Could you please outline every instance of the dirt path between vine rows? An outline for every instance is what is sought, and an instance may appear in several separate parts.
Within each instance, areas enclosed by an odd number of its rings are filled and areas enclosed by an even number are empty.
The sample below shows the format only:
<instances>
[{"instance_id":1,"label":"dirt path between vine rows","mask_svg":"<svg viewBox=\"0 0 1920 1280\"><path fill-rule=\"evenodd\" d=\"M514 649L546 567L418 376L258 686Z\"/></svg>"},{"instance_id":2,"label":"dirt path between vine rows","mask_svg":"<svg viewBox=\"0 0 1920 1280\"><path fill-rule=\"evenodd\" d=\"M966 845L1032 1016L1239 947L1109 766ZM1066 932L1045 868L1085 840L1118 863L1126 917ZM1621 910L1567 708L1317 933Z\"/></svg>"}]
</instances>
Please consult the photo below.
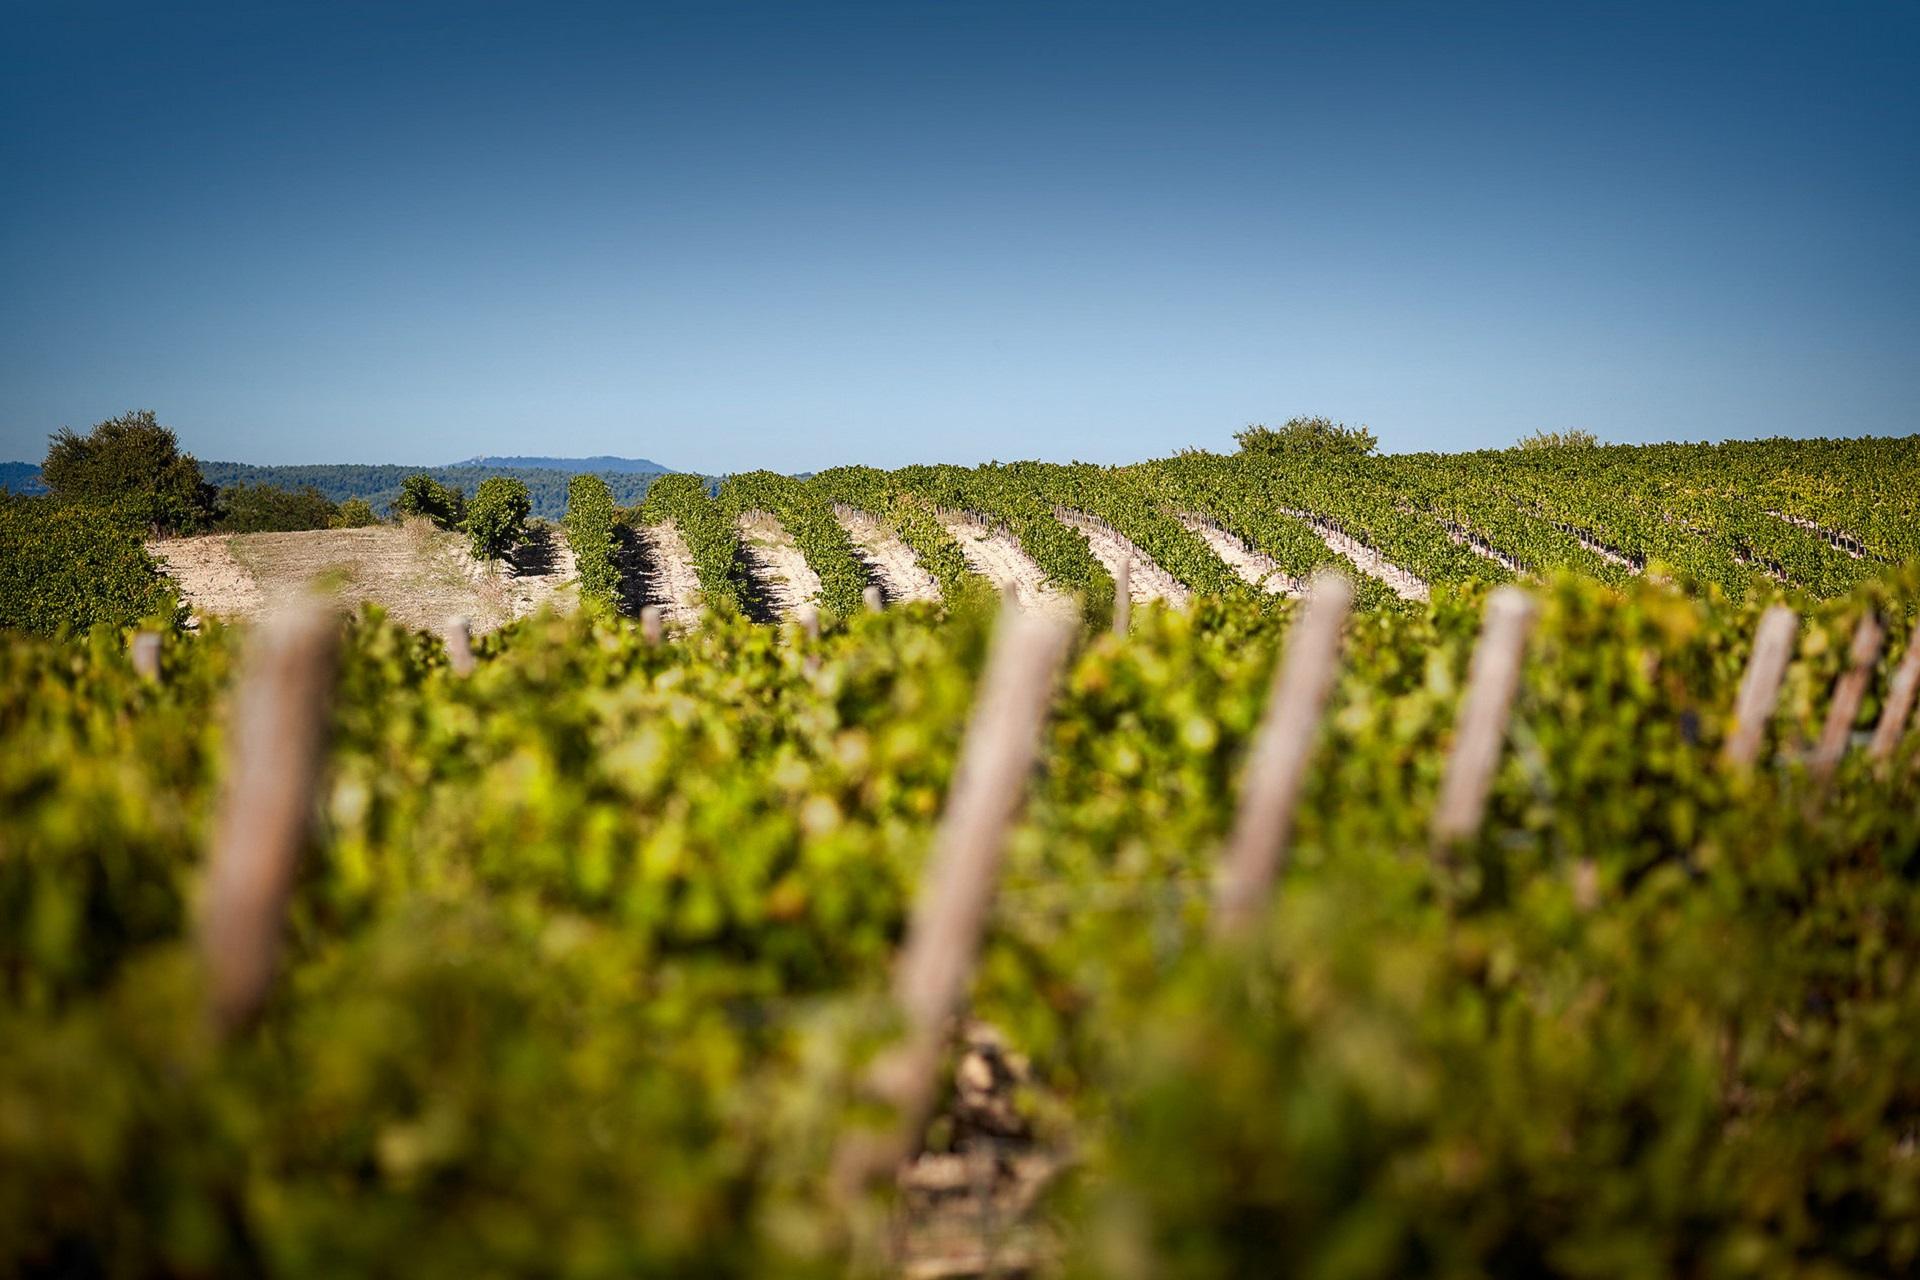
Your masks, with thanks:
<instances>
[{"instance_id":1,"label":"dirt path between vine rows","mask_svg":"<svg viewBox=\"0 0 1920 1280\"><path fill-rule=\"evenodd\" d=\"M1240 538L1218 525L1198 515L1183 513L1174 517L1186 528L1204 541L1215 554L1245 582L1270 594L1298 597L1306 593L1305 583L1288 573L1272 558L1252 549Z\"/></svg>"},{"instance_id":2,"label":"dirt path between vine rows","mask_svg":"<svg viewBox=\"0 0 1920 1280\"><path fill-rule=\"evenodd\" d=\"M1123 563L1128 563L1128 594L1133 604L1164 603L1177 609L1186 607L1191 597L1191 591L1127 538L1102 520L1082 512L1056 506L1055 517L1085 537L1093 555L1117 581Z\"/></svg>"},{"instance_id":3,"label":"dirt path between vine rows","mask_svg":"<svg viewBox=\"0 0 1920 1280\"><path fill-rule=\"evenodd\" d=\"M660 608L663 622L677 626L691 626L700 615L700 585L689 548L673 519L649 525L616 525L616 532L624 531L621 540L622 601L629 613L637 614L641 607L652 604Z\"/></svg>"},{"instance_id":4,"label":"dirt path between vine rows","mask_svg":"<svg viewBox=\"0 0 1920 1280\"><path fill-rule=\"evenodd\" d=\"M408 628L442 634L450 618L466 617L476 633L492 630L547 604L566 610L577 604L574 560L561 531L543 528L506 563L491 566L474 560L461 537L413 520L404 526L378 525L366 528L204 536L156 541L148 545L195 615L249 620L310 590L319 590L355 610L365 601L380 604L394 621Z\"/></svg>"},{"instance_id":5,"label":"dirt path between vine rows","mask_svg":"<svg viewBox=\"0 0 1920 1280\"><path fill-rule=\"evenodd\" d=\"M1327 547L1356 565L1363 573L1381 582L1403 599L1424 602L1430 598L1429 585L1412 573L1390 562L1377 550L1347 533L1331 521L1304 511L1280 507L1282 513L1309 524Z\"/></svg>"},{"instance_id":6,"label":"dirt path between vine rows","mask_svg":"<svg viewBox=\"0 0 1920 1280\"><path fill-rule=\"evenodd\" d=\"M802 604L819 605L821 582L783 525L771 513L755 510L741 513L737 523L748 568L768 612L777 617L791 616Z\"/></svg>"},{"instance_id":7,"label":"dirt path between vine rows","mask_svg":"<svg viewBox=\"0 0 1920 1280\"><path fill-rule=\"evenodd\" d=\"M922 568L913 550L879 519L869 513L836 504L833 509L836 518L849 536L870 580L879 586L887 603L911 601L938 602L942 597L937 581Z\"/></svg>"},{"instance_id":8,"label":"dirt path between vine rows","mask_svg":"<svg viewBox=\"0 0 1920 1280\"><path fill-rule=\"evenodd\" d=\"M1043 573L1010 532L989 525L966 513L942 510L936 517L955 539L970 568L988 579L1003 593L1011 592L1020 606L1038 611L1068 614L1074 610L1073 599L1047 583Z\"/></svg>"},{"instance_id":9,"label":"dirt path between vine rows","mask_svg":"<svg viewBox=\"0 0 1920 1280\"><path fill-rule=\"evenodd\" d=\"M1483 536L1456 521L1443 520L1442 524L1450 541L1467 549L1485 559L1499 564L1517 576L1527 576L1527 571L1518 560L1497 548Z\"/></svg>"}]
</instances>

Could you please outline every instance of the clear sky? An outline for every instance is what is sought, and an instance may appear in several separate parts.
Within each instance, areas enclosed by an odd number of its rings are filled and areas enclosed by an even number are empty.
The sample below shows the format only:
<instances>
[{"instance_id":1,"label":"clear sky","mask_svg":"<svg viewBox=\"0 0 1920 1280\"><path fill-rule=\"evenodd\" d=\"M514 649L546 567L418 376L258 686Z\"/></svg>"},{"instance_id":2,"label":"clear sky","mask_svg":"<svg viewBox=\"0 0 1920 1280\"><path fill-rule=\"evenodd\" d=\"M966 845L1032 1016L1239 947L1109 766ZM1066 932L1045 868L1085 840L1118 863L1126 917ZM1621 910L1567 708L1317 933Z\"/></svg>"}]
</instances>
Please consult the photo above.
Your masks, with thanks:
<instances>
[{"instance_id":1,"label":"clear sky","mask_svg":"<svg viewBox=\"0 0 1920 1280\"><path fill-rule=\"evenodd\" d=\"M1121 461L1229 442L1238 426L1312 412L1371 425L1389 450L1502 445L1535 428L1589 427L1608 440L1920 432L1920 4L1202 4L805 3L112 5L80 0L0 0L0 458L38 460L53 429L152 407L200 457L259 462L441 462L482 453L639 455L703 471L1029 457Z\"/></svg>"}]
</instances>

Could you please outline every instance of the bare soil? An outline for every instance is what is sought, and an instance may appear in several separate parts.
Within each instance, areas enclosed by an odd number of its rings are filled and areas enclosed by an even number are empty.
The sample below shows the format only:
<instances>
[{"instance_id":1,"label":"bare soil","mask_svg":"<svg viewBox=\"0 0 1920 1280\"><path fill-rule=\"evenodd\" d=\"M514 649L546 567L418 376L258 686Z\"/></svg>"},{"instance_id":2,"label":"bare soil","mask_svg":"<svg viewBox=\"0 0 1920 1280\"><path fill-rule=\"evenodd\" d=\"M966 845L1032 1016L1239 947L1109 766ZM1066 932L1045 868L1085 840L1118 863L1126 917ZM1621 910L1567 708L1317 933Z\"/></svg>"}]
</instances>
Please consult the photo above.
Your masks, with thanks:
<instances>
[{"instance_id":1,"label":"bare soil","mask_svg":"<svg viewBox=\"0 0 1920 1280\"><path fill-rule=\"evenodd\" d=\"M1032 1084L1026 1058L1010 1049L1002 1035L988 1023L967 1021L945 1118L952 1140L948 1151L923 1153L904 1167L899 1176L898 1273L909 1280L955 1280L959 1277L1034 1275L1055 1251L1036 1203L1063 1166L1060 1156L1040 1145L1015 1106L1016 1093Z\"/></svg>"},{"instance_id":2,"label":"bare soil","mask_svg":"<svg viewBox=\"0 0 1920 1280\"><path fill-rule=\"evenodd\" d=\"M680 626L691 625L700 615L700 587L691 554L674 520L667 520L651 525L623 527L621 568L629 612L637 613L640 607L649 604L660 606L664 623Z\"/></svg>"},{"instance_id":3,"label":"bare soil","mask_svg":"<svg viewBox=\"0 0 1920 1280\"><path fill-rule=\"evenodd\" d=\"M546 605L568 610L577 602L574 560L559 530L543 529L506 564L477 563L459 535L443 532L420 520L401 526L383 525L352 529L205 536L155 541L148 548L176 582L194 615L248 619L306 592L318 589L352 609L367 601L379 604L402 626L441 634L450 618L467 617L475 633L491 630Z\"/></svg>"},{"instance_id":4,"label":"bare soil","mask_svg":"<svg viewBox=\"0 0 1920 1280\"><path fill-rule=\"evenodd\" d=\"M748 567L768 612L776 616L791 616L803 603L818 606L821 589L820 581L784 527L775 517L765 511L749 511L741 513L737 522Z\"/></svg>"},{"instance_id":5,"label":"bare soil","mask_svg":"<svg viewBox=\"0 0 1920 1280\"><path fill-rule=\"evenodd\" d=\"M870 580L879 586L887 603L918 601L938 602L942 596L937 581L922 568L913 550L879 519L869 513L842 506L834 506L835 516L848 534Z\"/></svg>"},{"instance_id":6,"label":"bare soil","mask_svg":"<svg viewBox=\"0 0 1920 1280\"><path fill-rule=\"evenodd\" d=\"M1191 514L1178 514L1177 518L1184 527L1199 537L1244 581L1270 594L1298 597L1306 593L1305 583L1287 572L1273 559L1249 547L1242 539L1203 517Z\"/></svg>"},{"instance_id":7,"label":"bare soil","mask_svg":"<svg viewBox=\"0 0 1920 1280\"><path fill-rule=\"evenodd\" d=\"M1368 576L1375 578L1404 599L1425 602L1430 596L1429 585L1412 573L1388 561L1375 549L1346 533L1327 520L1307 512L1282 508L1283 513L1308 523L1329 549L1345 557Z\"/></svg>"},{"instance_id":8,"label":"bare soil","mask_svg":"<svg viewBox=\"0 0 1920 1280\"><path fill-rule=\"evenodd\" d=\"M940 510L936 516L956 540L970 568L988 579L1003 593L1011 593L1020 606L1034 610L1070 613L1074 607L1071 598L1047 583L1044 574L1009 531L992 527L965 513Z\"/></svg>"},{"instance_id":9,"label":"bare soil","mask_svg":"<svg viewBox=\"0 0 1920 1280\"><path fill-rule=\"evenodd\" d=\"M1128 565L1129 597L1134 604L1161 602L1176 608L1184 608L1192 596L1188 588L1144 553L1139 547L1103 521L1086 513L1056 507L1055 516L1086 538L1091 552L1117 581L1123 563Z\"/></svg>"},{"instance_id":10,"label":"bare soil","mask_svg":"<svg viewBox=\"0 0 1920 1280\"><path fill-rule=\"evenodd\" d=\"M1485 559L1498 563L1516 575L1523 575L1527 572L1515 558L1500 550L1485 538L1470 530L1447 525L1446 530L1448 538L1457 545L1463 546Z\"/></svg>"}]
</instances>

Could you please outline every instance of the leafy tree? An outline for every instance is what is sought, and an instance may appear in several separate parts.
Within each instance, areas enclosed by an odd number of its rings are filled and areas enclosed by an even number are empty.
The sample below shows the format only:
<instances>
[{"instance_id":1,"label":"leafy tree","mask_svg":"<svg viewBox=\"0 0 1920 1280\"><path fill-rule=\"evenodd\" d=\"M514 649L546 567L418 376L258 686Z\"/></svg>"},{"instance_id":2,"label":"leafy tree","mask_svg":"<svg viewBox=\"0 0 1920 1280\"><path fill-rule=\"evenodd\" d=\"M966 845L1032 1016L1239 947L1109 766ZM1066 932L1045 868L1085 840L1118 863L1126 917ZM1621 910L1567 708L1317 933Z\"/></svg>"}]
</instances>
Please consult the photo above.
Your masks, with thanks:
<instances>
[{"instance_id":1,"label":"leafy tree","mask_svg":"<svg viewBox=\"0 0 1920 1280\"><path fill-rule=\"evenodd\" d=\"M339 504L331 520L331 528L358 528L371 526L378 523L378 517L370 503L363 497L352 497Z\"/></svg>"},{"instance_id":2,"label":"leafy tree","mask_svg":"<svg viewBox=\"0 0 1920 1280\"><path fill-rule=\"evenodd\" d=\"M466 525L473 554L478 558L488 560L502 559L527 536L527 523L531 506L526 486L519 481L502 477L492 477L482 482L466 512Z\"/></svg>"},{"instance_id":3,"label":"leafy tree","mask_svg":"<svg viewBox=\"0 0 1920 1280\"><path fill-rule=\"evenodd\" d=\"M1600 444L1597 437L1593 432L1583 429L1575 428L1560 432L1538 430L1518 441L1515 447L1524 450L1563 448L1592 448Z\"/></svg>"},{"instance_id":4,"label":"leafy tree","mask_svg":"<svg viewBox=\"0 0 1920 1280\"><path fill-rule=\"evenodd\" d=\"M415 516L427 518L440 528L451 530L460 526L465 517L465 496L459 489L444 486L427 473L416 473L403 480L400 494L394 505L395 511L403 516Z\"/></svg>"},{"instance_id":5,"label":"leafy tree","mask_svg":"<svg viewBox=\"0 0 1920 1280\"><path fill-rule=\"evenodd\" d=\"M337 510L336 505L310 485L294 492L265 484L251 485L242 484L221 490L218 499L219 516L218 527L223 531L235 533L323 529L332 526Z\"/></svg>"},{"instance_id":6,"label":"leafy tree","mask_svg":"<svg viewBox=\"0 0 1920 1280\"><path fill-rule=\"evenodd\" d=\"M1349 427L1323 416L1293 417L1277 429L1261 425L1250 425L1234 435L1243 453L1255 455L1276 455L1308 451L1360 455L1372 454L1377 445L1377 439L1365 426Z\"/></svg>"},{"instance_id":7,"label":"leafy tree","mask_svg":"<svg viewBox=\"0 0 1920 1280\"><path fill-rule=\"evenodd\" d=\"M206 483L193 455L180 453L176 433L158 423L153 411L139 410L100 423L84 436L64 427L53 435L41 469L44 482L56 499L113 506L134 523L155 531L194 532L210 526L215 514L214 489Z\"/></svg>"}]
</instances>

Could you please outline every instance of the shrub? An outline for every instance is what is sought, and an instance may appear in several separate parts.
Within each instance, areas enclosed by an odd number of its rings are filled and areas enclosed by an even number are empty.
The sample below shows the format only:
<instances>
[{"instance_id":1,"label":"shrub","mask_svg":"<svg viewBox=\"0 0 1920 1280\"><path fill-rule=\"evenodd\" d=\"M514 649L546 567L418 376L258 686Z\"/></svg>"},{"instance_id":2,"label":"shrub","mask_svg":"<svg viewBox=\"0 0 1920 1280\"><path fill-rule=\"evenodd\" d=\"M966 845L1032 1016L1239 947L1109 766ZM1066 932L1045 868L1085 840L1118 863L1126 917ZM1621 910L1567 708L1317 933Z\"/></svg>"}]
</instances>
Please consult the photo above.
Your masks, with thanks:
<instances>
[{"instance_id":1,"label":"shrub","mask_svg":"<svg viewBox=\"0 0 1920 1280\"><path fill-rule=\"evenodd\" d=\"M427 473L416 473L403 480L400 494L394 505L396 511L403 516L419 516L430 520L438 527L448 530L458 529L465 519L466 498L460 490L443 485Z\"/></svg>"},{"instance_id":2,"label":"shrub","mask_svg":"<svg viewBox=\"0 0 1920 1280\"><path fill-rule=\"evenodd\" d=\"M527 536L527 521L532 509L527 487L521 481L500 477L492 477L481 483L472 502L467 506L465 524L475 558L490 560L502 559Z\"/></svg>"},{"instance_id":3,"label":"shrub","mask_svg":"<svg viewBox=\"0 0 1920 1280\"><path fill-rule=\"evenodd\" d=\"M332 517L330 526L336 528L358 528L371 526L380 522L369 501L362 497L352 497L339 504Z\"/></svg>"},{"instance_id":4,"label":"shrub","mask_svg":"<svg viewBox=\"0 0 1920 1280\"><path fill-rule=\"evenodd\" d=\"M690 551L705 605L717 611L736 614L744 611L747 585L737 530L708 492L707 483L700 475L671 474L654 481L641 508L641 516L649 525L672 519Z\"/></svg>"},{"instance_id":5,"label":"shrub","mask_svg":"<svg viewBox=\"0 0 1920 1280\"><path fill-rule=\"evenodd\" d=\"M1575 428L1562 432L1553 432L1538 430L1518 441L1515 447L1524 450L1533 450L1559 448L1592 448L1599 444L1598 438L1592 431Z\"/></svg>"},{"instance_id":6,"label":"shrub","mask_svg":"<svg viewBox=\"0 0 1920 1280\"><path fill-rule=\"evenodd\" d=\"M142 545L140 524L126 513L90 504L64 503L52 498L0 497L0 628L46 635L83 630L102 623L121 627L158 614L177 614L178 605L170 586Z\"/></svg>"},{"instance_id":7,"label":"shrub","mask_svg":"<svg viewBox=\"0 0 1920 1280\"><path fill-rule=\"evenodd\" d=\"M1361 455L1372 453L1377 445L1377 438L1364 426L1351 428L1323 416L1308 416L1291 418L1279 428L1270 428L1263 425L1250 425L1234 435L1243 453L1267 455L1308 451Z\"/></svg>"},{"instance_id":8,"label":"shrub","mask_svg":"<svg viewBox=\"0 0 1920 1280\"><path fill-rule=\"evenodd\" d=\"M613 556L613 525L615 506L609 485L597 475L574 476L569 483L567 508L563 523L575 561L580 592L584 599L611 604L616 601L619 587L619 572Z\"/></svg>"},{"instance_id":9,"label":"shrub","mask_svg":"<svg viewBox=\"0 0 1920 1280\"><path fill-rule=\"evenodd\" d=\"M65 427L53 435L41 472L50 493L63 501L114 507L134 524L158 532L194 532L210 526L215 515L214 490L205 481L193 455L179 453L176 433L158 424L152 411L141 410L99 423L84 437Z\"/></svg>"},{"instance_id":10,"label":"shrub","mask_svg":"<svg viewBox=\"0 0 1920 1280\"><path fill-rule=\"evenodd\" d=\"M322 529L331 527L338 510L335 504L310 485L296 492L265 484L240 484L220 490L218 528L223 531L239 533Z\"/></svg>"}]
</instances>

